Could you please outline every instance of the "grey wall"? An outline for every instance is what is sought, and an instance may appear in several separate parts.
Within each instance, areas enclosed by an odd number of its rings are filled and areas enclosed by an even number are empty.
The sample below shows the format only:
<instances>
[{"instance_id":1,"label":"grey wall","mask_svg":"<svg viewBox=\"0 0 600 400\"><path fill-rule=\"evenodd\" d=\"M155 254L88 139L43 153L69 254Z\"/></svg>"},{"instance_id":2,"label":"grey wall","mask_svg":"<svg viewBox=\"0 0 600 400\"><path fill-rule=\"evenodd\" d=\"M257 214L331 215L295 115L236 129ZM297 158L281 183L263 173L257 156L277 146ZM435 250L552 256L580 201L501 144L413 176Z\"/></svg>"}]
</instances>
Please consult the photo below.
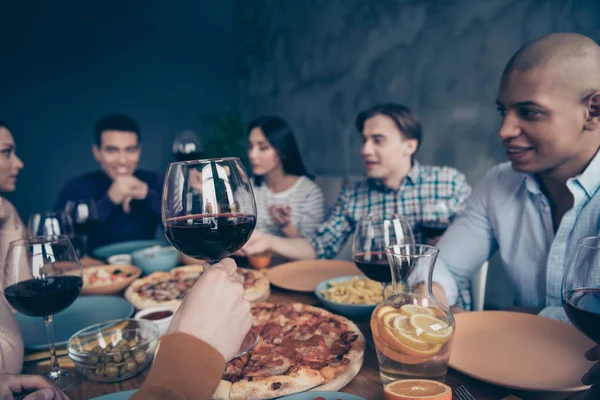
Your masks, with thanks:
<instances>
[{"instance_id":1,"label":"grey wall","mask_svg":"<svg viewBox=\"0 0 600 400\"><path fill-rule=\"evenodd\" d=\"M525 42L555 31L577 31L600 41L600 1L596 0L323 0L235 0L235 21L240 97L242 107L251 117L263 113L275 113L287 118L296 132L309 168L316 174L350 174L363 173L359 156L360 139L353 124L357 112L379 102L392 101L406 104L420 114L424 127L424 140L419 156L421 162L452 165L464 171L474 184L488 167L504 159L496 134L499 121L494 103L501 71L512 54ZM324 149L340 149L325 158Z\"/></svg>"},{"instance_id":2,"label":"grey wall","mask_svg":"<svg viewBox=\"0 0 600 400\"><path fill-rule=\"evenodd\" d=\"M308 168L315 174L361 174L363 170L359 156L360 138L353 125L357 112L380 102L392 101L406 104L420 115L424 126L424 140L418 156L421 162L452 165L464 171L472 184L476 183L490 166L505 159L496 134L500 121L494 105L500 75L510 56L525 42L553 32L572 31L583 33L600 42L600 0L319 0L235 0L234 14L240 101L243 110L251 117L264 113L279 114L289 120L296 133ZM500 262L496 258L490 266L486 304L498 307L512 303L512 295Z\"/></svg>"},{"instance_id":3,"label":"grey wall","mask_svg":"<svg viewBox=\"0 0 600 400\"><path fill-rule=\"evenodd\" d=\"M96 167L91 152L93 122L105 113L122 112L132 115L141 124L144 146L141 167L164 171L169 160L172 138L178 130L197 126L200 115L205 112L221 111L226 107L234 107L237 101L233 39L230 2L202 1L153 2L145 1L116 1L86 2L66 0L57 2L35 1L5 1L0 7L0 117L10 125L16 140L18 154L26 165L17 182L17 191L9 197L16 204L23 218L32 212L50 208L62 183L70 177Z\"/></svg>"}]
</instances>

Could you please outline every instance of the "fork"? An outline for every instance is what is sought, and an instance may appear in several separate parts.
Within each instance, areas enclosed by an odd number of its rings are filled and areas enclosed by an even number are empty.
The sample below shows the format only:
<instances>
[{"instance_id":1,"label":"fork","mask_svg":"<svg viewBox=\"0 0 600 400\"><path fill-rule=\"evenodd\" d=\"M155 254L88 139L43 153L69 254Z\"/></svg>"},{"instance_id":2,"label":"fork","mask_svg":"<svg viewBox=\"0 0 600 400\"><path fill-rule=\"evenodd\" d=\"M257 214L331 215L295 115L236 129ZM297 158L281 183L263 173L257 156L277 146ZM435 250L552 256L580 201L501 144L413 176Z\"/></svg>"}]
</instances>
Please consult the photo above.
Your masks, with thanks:
<instances>
[{"instance_id":1,"label":"fork","mask_svg":"<svg viewBox=\"0 0 600 400\"><path fill-rule=\"evenodd\" d=\"M474 396L468 391L464 385L461 385L456 388L454 393L458 396L458 400L476 400Z\"/></svg>"}]
</instances>

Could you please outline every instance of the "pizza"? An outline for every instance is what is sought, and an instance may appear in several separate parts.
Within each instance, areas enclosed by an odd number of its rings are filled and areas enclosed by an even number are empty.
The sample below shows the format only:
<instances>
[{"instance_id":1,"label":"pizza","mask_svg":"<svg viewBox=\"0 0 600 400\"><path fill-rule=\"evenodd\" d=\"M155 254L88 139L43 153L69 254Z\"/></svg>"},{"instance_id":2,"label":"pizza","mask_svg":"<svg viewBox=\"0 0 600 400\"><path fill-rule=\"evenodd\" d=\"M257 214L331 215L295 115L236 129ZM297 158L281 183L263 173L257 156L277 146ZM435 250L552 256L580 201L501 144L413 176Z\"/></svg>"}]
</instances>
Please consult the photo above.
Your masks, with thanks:
<instances>
[{"instance_id":1,"label":"pizza","mask_svg":"<svg viewBox=\"0 0 600 400\"><path fill-rule=\"evenodd\" d=\"M260 341L256 348L246 356L233 360L228 363L222 379L213 397L214 400L235 400L240 399L253 400L270 399L316 388L323 390L339 389L347 384L360 370L364 358L365 340L357 326L349 320L319 308L299 303L281 304L259 303L252 306L253 324L252 329L260 335Z\"/></svg>"},{"instance_id":2,"label":"pizza","mask_svg":"<svg viewBox=\"0 0 600 400\"><path fill-rule=\"evenodd\" d=\"M125 290L125 297L139 310L160 306L171 308L178 308L186 294L201 275L204 269L202 265L189 265L175 268L167 272L155 272L145 277L136 280ZM264 301L270 296L270 282L262 272L238 267L237 271L242 277L245 290L245 298L252 302Z\"/></svg>"}]
</instances>

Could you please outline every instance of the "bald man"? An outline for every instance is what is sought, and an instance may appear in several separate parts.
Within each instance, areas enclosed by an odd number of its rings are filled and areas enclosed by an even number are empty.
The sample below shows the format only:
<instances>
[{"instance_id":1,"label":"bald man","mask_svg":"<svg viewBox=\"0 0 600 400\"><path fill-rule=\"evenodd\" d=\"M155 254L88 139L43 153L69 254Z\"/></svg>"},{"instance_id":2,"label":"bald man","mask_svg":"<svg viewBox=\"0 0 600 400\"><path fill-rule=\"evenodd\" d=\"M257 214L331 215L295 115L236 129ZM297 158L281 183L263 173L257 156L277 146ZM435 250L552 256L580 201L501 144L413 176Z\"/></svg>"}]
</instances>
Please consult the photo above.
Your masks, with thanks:
<instances>
[{"instance_id":1,"label":"bald man","mask_svg":"<svg viewBox=\"0 0 600 400\"><path fill-rule=\"evenodd\" d=\"M471 302L468 282L485 261L498 251L506 268L514 294L514 306L532 311L551 318L567 320L561 305L561 286L564 270L578 247L579 238L598 235L600 223L600 158L597 154L600 146L600 49L596 43L585 36L564 33L551 35L525 45L512 58L503 73L496 103L503 119L499 134L509 162L493 167L474 190L464 209L439 242L440 256L436 266L437 284L436 290L447 297L449 303L470 309ZM446 279L449 271L454 279Z\"/></svg>"}]
</instances>

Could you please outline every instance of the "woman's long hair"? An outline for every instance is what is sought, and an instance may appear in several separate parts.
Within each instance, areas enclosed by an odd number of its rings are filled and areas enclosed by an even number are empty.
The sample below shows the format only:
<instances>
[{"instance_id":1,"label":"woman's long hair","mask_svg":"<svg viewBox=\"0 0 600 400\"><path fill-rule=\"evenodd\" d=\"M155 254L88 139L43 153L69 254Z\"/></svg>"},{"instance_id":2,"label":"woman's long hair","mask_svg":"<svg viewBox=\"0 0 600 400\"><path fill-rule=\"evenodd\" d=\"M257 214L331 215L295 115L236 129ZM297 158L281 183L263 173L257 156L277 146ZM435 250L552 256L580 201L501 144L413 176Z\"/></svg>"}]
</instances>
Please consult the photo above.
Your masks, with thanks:
<instances>
[{"instance_id":1,"label":"woman's long hair","mask_svg":"<svg viewBox=\"0 0 600 400\"><path fill-rule=\"evenodd\" d=\"M281 161L284 173L291 175L304 176L312 179L312 176L308 174L304 164L293 132L284 119L274 116L261 116L250 122L248 126L248 137L253 129L260 128L268 142L276 151ZM263 176L254 176L254 183L258 186L262 184Z\"/></svg>"}]
</instances>

